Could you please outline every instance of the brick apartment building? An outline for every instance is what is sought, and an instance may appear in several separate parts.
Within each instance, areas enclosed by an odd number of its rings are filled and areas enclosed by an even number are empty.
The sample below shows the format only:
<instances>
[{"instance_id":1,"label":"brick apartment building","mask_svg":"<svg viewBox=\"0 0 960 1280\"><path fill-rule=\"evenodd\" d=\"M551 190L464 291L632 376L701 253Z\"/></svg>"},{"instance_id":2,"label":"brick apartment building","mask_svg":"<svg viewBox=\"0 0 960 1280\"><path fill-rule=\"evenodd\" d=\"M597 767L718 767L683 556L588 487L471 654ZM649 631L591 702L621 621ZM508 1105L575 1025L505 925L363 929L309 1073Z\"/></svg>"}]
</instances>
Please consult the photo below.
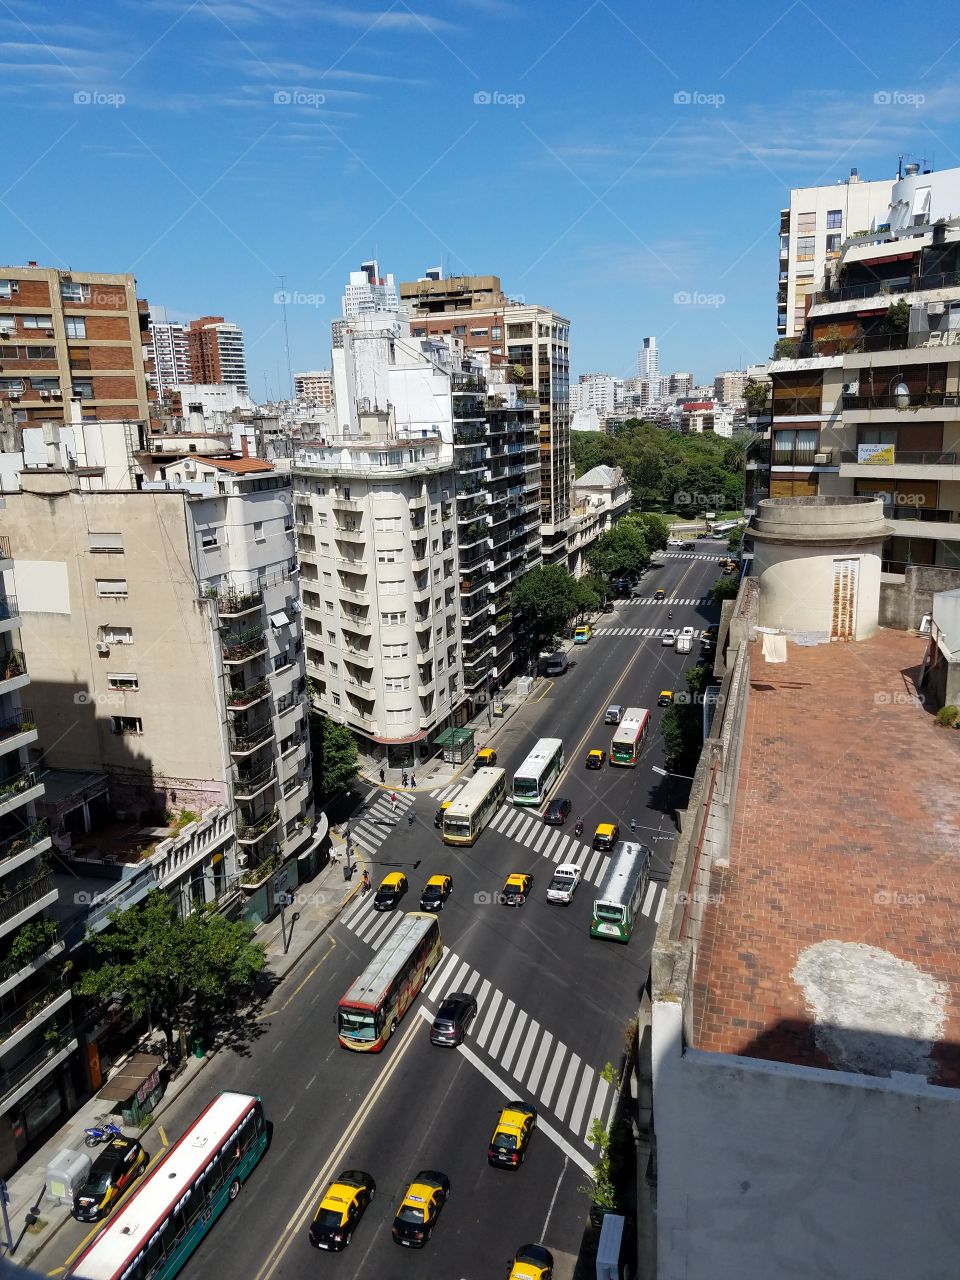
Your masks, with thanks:
<instances>
[{"instance_id":1,"label":"brick apartment building","mask_svg":"<svg viewBox=\"0 0 960 1280\"><path fill-rule=\"evenodd\" d=\"M206 316L189 322L188 339L193 382L200 384L232 384L246 391L247 379L244 349L243 332L238 326L225 322L223 316Z\"/></svg>"}]
</instances>

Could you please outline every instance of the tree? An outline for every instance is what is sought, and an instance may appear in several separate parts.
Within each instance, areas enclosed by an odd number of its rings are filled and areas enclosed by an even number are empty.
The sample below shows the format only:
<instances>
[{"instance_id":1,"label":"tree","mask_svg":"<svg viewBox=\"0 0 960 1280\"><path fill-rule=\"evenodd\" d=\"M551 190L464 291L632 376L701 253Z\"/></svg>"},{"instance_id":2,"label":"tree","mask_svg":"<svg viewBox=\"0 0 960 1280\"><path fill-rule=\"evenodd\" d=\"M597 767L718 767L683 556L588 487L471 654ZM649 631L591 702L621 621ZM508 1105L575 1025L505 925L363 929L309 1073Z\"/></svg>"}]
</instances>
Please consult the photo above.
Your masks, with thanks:
<instances>
[{"instance_id":1,"label":"tree","mask_svg":"<svg viewBox=\"0 0 960 1280\"><path fill-rule=\"evenodd\" d=\"M577 581L562 567L555 565L535 568L523 576L513 589L510 608L514 616L518 645L527 656L535 657L542 649L553 647L574 615L596 603L596 598L590 588Z\"/></svg>"},{"instance_id":2,"label":"tree","mask_svg":"<svg viewBox=\"0 0 960 1280\"><path fill-rule=\"evenodd\" d=\"M264 967L264 947L252 942L249 926L228 920L212 907L203 907L182 920L172 902L158 889L130 909L110 913L111 928L89 936L89 946L103 963L86 971L75 984L76 991L105 1001L122 992L137 1016L149 1016L166 1036L168 1055L172 1053L175 1031L189 1017L209 1024Z\"/></svg>"},{"instance_id":3,"label":"tree","mask_svg":"<svg viewBox=\"0 0 960 1280\"><path fill-rule=\"evenodd\" d=\"M312 712L310 716L310 727L315 789L321 803L347 789L358 773L359 763L356 741L348 728L334 721L321 712Z\"/></svg>"},{"instance_id":4,"label":"tree","mask_svg":"<svg viewBox=\"0 0 960 1280\"><path fill-rule=\"evenodd\" d=\"M656 513L634 513L624 519L634 522L644 534L649 552L653 552L665 549L670 535L670 527L666 519Z\"/></svg>"},{"instance_id":5,"label":"tree","mask_svg":"<svg viewBox=\"0 0 960 1280\"><path fill-rule=\"evenodd\" d=\"M710 595L713 602L719 604L726 600L735 598L739 590L739 579L731 577L722 577L710 588Z\"/></svg>"},{"instance_id":6,"label":"tree","mask_svg":"<svg viewBox=\"0 0 960 1280\"><path fill-rule=\"evenodd\" d=\"M727 541L727 548L729 552L734 553L739 552L742 547L744 536L744 531L742 528L731 531Z\"/></svg>"},{"instance_id":7,"label":"tree","mask_svg":"<svg viewBox=\"0 0 960 1280\"><path fill-rule=\"evenodd\" d=\"M642 529L629 518L624 518L617 525L600 536L587 552L586 559L593 573L610 578L616 578L628 573L640 571L649 558L648 545Z\"/></svg>"},{"instance_id":8,"label":"tree","mask_svg":"<svg viewBox=\"0 0 960 1280\"><path fill-rule=\"evenodd\" d=\"M900 299L889 305L884 318L880 325L880 332L886 334L897 334L904 333L909 329L910 306L904 299Z\"/></svg>"},{"instance_id":9,"label":"tree","mask_svg":"<svg viewBox=\"0 0 960 1280\"><path fill-rule=\"evenodd\" d=\"M673 771L690 776L694 774L702 747L703 705L705 689L715 680L709 666L698 666L686 671L687 691L677 695L673 705L666 709L661 720L661 734L663 738L668 767Z\"/></svg>"},{"instance_id":10,"label":"tree","mask_svg":"<svg viewBox=\"0 0 960 1280\"><path fill-rule=\"evenodd\" d=\"M768 403L770 392L770 383L759 383L751 379L745 385L743 394L749 414L756 416L763 413Z\"/></svg>"}]
</instances>

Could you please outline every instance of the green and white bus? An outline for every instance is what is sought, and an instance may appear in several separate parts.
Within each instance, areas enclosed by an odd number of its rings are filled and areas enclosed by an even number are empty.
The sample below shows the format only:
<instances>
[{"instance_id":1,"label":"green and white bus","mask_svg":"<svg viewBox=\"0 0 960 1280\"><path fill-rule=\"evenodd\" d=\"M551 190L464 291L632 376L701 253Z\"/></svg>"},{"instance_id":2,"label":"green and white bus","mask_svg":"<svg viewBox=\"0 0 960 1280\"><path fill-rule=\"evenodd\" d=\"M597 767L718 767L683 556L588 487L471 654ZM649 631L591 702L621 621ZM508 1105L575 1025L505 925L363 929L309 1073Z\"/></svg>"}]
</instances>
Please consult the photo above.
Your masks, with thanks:
<instances>
[{"instance_id":1,"label":"green and white bus","mask_svg":"<svg viewBox=\"0 0 960 1280\"><path fill-rule=\"evenodd\" d=\"M561 739L553 738L540 739L514 775L512 799L514 804L539 807L556 784L564 765L563 744Z\"/></svg>"},{"instance_id":2,"label":"green and white bus","mask_svg":"<svg viewBox=\"0 0 960 1280\"><path fill-rule=\"evenodd\" d=\"M225 1208L238 1196L241 1187L267 1148L267 1128L261 1101L257 1096L225 1091L214 1098L73 1263L68 1275L86 1280L165 1280L178 1274Z\"/></svg>"},{"instance_id":3,"label":"green and white bus","mask_svg":"<svg viewBox=\"0 0 960 1280\"><path fill-rule=\"evenodd\" d=\"M444 811L442 830L443 843L454 845L473 845L483 829L490 821L503 803L506 795L506 774L503 768L485 767L476 770L473 776Z\"/></svg>"},{"instance_id":4,"label":"green and white bus","mask_svg":"<svg viewBox=\"0 0 960 1280\"><path fill-rule=\"evenodd\" d=\"M651 850L640 842L622 841L616 845L602 883L593 904L590 929L591 937L619 941L625 944L629 941L648 886Z\"/></svg>"}]
</instances>

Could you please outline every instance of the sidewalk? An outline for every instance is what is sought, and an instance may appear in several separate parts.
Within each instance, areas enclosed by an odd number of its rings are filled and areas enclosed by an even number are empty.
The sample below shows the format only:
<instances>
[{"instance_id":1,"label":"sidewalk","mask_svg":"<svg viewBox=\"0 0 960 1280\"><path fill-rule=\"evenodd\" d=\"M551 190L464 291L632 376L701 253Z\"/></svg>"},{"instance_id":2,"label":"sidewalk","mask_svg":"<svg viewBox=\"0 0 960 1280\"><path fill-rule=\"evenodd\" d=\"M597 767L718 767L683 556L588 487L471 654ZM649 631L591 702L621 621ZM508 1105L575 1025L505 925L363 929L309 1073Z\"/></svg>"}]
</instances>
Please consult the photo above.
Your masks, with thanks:
<instances>
[{"instance_id":1,"label":"sidewalk","mask_svg":"<svg viewBox=\"0 0 960 1280\"><path fill-rule=\"evenodd\" d=\"M94 1159L98 1150L84 1147L84 1130L107 1118L117 1122L120 1116L109 1114L112 1103L93 1097L81 1106L41 1149L20 1166L8 1181L10 1227L15 1244L23 1232L21 1240L11 1261L25 1268L71 1217L69 1206L54 1203L43 1195L47 1169L53 1157L64 1148L88 1152ZM342 865L329 863L313 880L298 887L293 894L294 902L284 910L284 930L278 918L262 924L255 938L265 945L267 975L279 983L333 924L344 906L359 892L359 876L345 884ZM214 1049L200 1057L188 1056L180 1073L168 1082L162 1099L153 1113L151 1124L141 1129L123 1125L124 1132L142 1140L145 1133L159 1121L175 1099L185 1092L215 1055ZM138 1044L130 1052L163 1051L163 1035L155 1035L151 1041ZM28 1214L37 1216L39 1230L24 1232Z\"/></svg>"}]
</instances>

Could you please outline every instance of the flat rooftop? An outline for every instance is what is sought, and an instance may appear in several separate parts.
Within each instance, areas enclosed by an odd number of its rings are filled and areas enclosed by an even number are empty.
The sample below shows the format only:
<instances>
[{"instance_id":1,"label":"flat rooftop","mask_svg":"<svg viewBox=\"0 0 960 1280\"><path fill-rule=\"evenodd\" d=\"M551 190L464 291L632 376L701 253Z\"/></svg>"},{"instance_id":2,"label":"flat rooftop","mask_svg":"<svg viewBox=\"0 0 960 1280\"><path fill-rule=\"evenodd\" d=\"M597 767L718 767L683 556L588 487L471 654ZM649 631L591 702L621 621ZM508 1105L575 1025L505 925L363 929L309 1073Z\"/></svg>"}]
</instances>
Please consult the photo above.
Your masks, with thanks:
<instances>
[{"instance_id":1,"label":"flat rooftop","mask_svg":"<svg viewBox=\"0 0 960 1280\"><path fill-rule=\"evenodd\" d=\"M934 1084L960 1088L960 732L940 728L915 692L926 639L883 630L870 641L805 648L790 644L785 665L765 663L758 645L751 649L750 692L729 865L714 868L694 981L693 1047L703 1050L879 1076L898 1071L923 1076Z\"/></svg>"}]
</instances>

